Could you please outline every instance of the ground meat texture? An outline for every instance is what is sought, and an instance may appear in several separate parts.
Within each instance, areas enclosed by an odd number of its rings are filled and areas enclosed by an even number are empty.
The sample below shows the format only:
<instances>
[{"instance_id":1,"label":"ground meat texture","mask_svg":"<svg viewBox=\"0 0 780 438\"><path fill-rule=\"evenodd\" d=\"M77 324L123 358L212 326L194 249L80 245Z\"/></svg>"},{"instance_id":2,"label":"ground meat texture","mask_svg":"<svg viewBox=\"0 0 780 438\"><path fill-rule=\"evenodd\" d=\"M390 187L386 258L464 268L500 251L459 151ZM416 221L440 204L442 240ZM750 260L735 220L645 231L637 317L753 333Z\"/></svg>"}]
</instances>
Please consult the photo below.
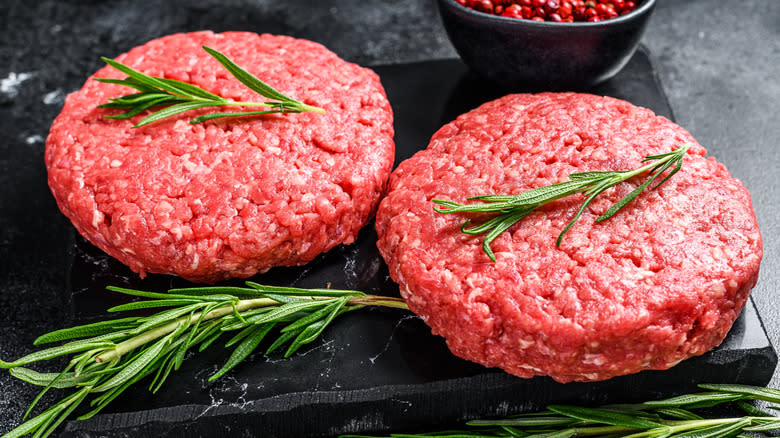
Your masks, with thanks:
<instances>
[{"instance_id":1,"label":"ground meat texture","mask_svg":"<svg viewBox=\"0 0 780 438\"><path fill-rule=\"evenodd\" d=\"M545 374L560 382L601 380L649 369L666 369L691 356L700 355L720 343L738 315L756 281L762 254L762 241L749 195L744 186L713 158L705 158L705 149L684 129L650 111L616 99L574 93L513 94L485 104L439 129L427 148L401 164L391 177L387 197L381 202L377 217L378 247L410 308L443 337L454 354L490 367L499 367L522 378ZM554 245L558 234L573 217L585 197L579 194L545 205L500 235L491 245L498 260L494 263L481 251L482 237L460 233L463 215L434 213L432 198L466 202L468 195L511 194L568 180L569 173L592 170L623 170L639 167L643 157L673 150L691 142L681 171L656 190L644 192L615 216L598 224L594 220L643 181L640 177L617 186L598 197L564 238L559 248Z\"/></svg>"},{"instance_id":2,"label":"ground meat texture","mask_svg":"<svg viewBox=\"0 0 780 438\"><path fill-rule=\"evenodd\" d=\"M264 101L263 97L245 87L201 48L202 44L217 49L285 95L325 109L325 114L305 113L216 120L197 125L187 123L197 115L224 110L210 108L185 113L139 128L130 128L145 115L126 121L104 119L105 115L121 111L96 108L109 99L134 92L130 88L88 80L82 89L68 96L61 114L54 120L46 145L45 157L50 187L60 208L84 237L140 274L151 272L177 275L194 282L212 282L233 277L248 277L276 266L301 265L337 245L351 243L374 212L390 172L394 156L392 111L376 73L344 61L317 43L288 37L235 32L219 34L199 32L162 37L132 50L116 59L147 74L189 82L233 100ZM95 77L123 78L123 74L107 66L96 73Z\"/></svg>"}]
</instances>

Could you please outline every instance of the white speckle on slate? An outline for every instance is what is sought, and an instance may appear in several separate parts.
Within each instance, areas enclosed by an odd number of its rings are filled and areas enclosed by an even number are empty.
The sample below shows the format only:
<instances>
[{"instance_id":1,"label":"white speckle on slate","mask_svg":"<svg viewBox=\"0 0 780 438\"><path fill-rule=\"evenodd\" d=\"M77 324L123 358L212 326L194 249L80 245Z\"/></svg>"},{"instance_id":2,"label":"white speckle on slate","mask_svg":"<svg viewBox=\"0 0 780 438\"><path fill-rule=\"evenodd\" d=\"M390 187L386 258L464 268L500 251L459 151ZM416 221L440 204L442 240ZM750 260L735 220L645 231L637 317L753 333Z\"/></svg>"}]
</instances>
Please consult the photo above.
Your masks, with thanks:
<instances>
[{"instance_id":1,"label":"white speckle on slate","mask_svg":"<svg viewBox=\"0 0 780 438\"><path fill-rule=\"evenodd\" d=\"M415 315L406 315L397 321L397 322L393 328L391 334L383 348L375 355L368 358L372 365L374 364L377 358L386 352L389 348L394 336L395 332L399 326L405 322L405 321L419 318Z\"/></svg>"},{"instance_id":2,"label":"white speckle on slate","mask_svg":"<svg viewBox=\"0 0 780 438\"><path fill-rule=\"evenodd\" d=\"M65 93L59 88L51 92L47 93L43 96L42 100L44 104L49 105L58 104L64 102Z\"/></svg>"},{"instance_id":3,"label":"white speckle on slate","mask_svg":"<svg viewBox=\"0 0 780 438\"><path fill-rule=\"evenodd\" d=\"M240 386L241 390L243 391L241 395L238 396L236 402L229 404L232 406L240 407L241 409L245 408L248 403L250 403L250 402L246 400L248 385L247 383L242 383Z\"/></svg>"},{"instance_id":4,"label":"white speckle on slate","mask_svg":"<svg viewBox=\"0 0 780 438\"><path fill-rule=\"evenodd\" d=\"M369 430L375 430L385 428L384 418L382 414L378 412L374 413L368 413L359 418L353 418L351 419L340 427L339 426L331 427L329 431L329 435L333 435L347 433L357 433Z\"/></svg>"},{"instance_id":5,"label":"white speckle on slate","mask_svg":"<svg viewBox=\"0 0 780 438\"><path fill-rule=\"evenodd\" d=\"M345 275L351 279L357 277L356 267L357 261L356 259L352 257L348 257L346 260L345 266L344 267L344 271Z\"/></svg>"},{"instance_id":6,"label":"white speckle on slate","mask_svg":"<svg viewBox=\"0 0 780 438\"><path fill-rule=\"evenodd\" d=\"M213 394L209 394L211 401L210 406L206 407L200 414L195 417L195 419L197 419L201 417L206 414L206 413L212 409L221 405L224 403L224 399L220 398L216 399Z\"/></svg>"},{"instance_id":7,"label":"white speckle on slate","mask_svg":"<svg viewBox=\"0 0 780 438\"><path fill-rule=\"evenodd\" d=\"M302 271L292 283L291 283L293 286L297 284L304 278L308 275L311 269L312 268L307 267L302 270Z\"/></svg>"},{"instance_id":8,"label":"white speckle on slate","mask_svg":"<svg viewBox=\"0 0 780 438\"><path fill-rule=\"evenodd\" d=\"M26 144L30 145L38 143L43 143L44 141L44 137L40 135L34 134L36 135L31 135L26 137L24 140Z\"/></svg>"},{"instance_id":9,"label":"white speckle on slate","mask_svg":"<svg viewBox=\"0 0 780 438\"><path fill-rule=\"evenodd\" d=\"M5 78L0 80L0 93L7 95L9 97L15 97L18 93L18 89L21 84L25 81L31 78L34 75L31 73L18 73L12 72Z\"/></svg>"},{"instance_id":10,"label":"white speckle on slate","mask_svg":"<svg viewBox=\"0 0 780 438\"><path fill-rule=\"evenodd\" d=\"M394 402L404 405L403 413L405 413L414 405L411 401L399 399L395 398L390 399Z\"/></svg>"}]
</instances>

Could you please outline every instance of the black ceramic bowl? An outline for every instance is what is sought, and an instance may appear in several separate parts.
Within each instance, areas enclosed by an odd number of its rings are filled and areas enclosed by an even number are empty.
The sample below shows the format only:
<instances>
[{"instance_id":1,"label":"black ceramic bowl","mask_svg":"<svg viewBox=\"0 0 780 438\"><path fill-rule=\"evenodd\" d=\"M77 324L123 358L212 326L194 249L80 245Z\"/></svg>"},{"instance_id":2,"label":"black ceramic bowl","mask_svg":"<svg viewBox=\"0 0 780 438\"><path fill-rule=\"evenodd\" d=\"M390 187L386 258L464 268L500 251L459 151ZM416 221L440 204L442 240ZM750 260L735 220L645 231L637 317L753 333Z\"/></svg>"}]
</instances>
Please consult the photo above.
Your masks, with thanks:
<instances>
[{"instance_id":1,"label":"black ceramic bowl","mask_svg":"<svg viewBox=\"0 0 780 438\"><path fill-rule=\"evenodd\" d=\"M516 90L580 90L589 88L612 77L627 63L636 49L657 0L642 0L632 12L616 18L595 22L556 23L502 17L476 11L465 7L452 0L438 0L440 13L451 41L464 62L473 70L504 88Z\"/></svg>"}]
</instances>

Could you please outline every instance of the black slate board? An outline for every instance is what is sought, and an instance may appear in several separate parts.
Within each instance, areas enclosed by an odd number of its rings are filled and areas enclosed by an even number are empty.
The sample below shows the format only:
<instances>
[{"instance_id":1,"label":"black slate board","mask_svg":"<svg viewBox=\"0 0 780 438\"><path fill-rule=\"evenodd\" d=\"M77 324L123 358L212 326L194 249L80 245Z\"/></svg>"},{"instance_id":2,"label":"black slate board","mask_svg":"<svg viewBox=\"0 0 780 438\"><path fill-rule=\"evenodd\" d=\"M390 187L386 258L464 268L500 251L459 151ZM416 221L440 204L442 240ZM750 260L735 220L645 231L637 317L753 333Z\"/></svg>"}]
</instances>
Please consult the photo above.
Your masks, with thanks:
<instances>
[{"instance_id":1,"label":"black slate board","mask_svg":"<svg viewBox=\"0 0 780 438\"><path fill-rule=\"evenodd\" d=\"M559 384L548 378L521 379L459 359L449 353L442 339L431 335L429 330L418 318L397 310L369 310L343 315L318 341L288 360L256 354L221 380L210 385L206 380L229 355L217 346L190 358L157 395L151 395L142 387L132 388L100 415L88 421L68 423L62 436L212 436L224 433L283 437L330 436L341 433L394 431L450 425L469 418L503 415L540 408L550 402L630 402L692 390L700 382L736 382L763 385L769 381L777 361L751 300L721 346L703 356L689 360L666 372L651 371L598 383ZM503 94L473 77L457 59L410 64L379 66L374 69L380 74L395 112L397 153L396 164L426 146L430 135L443 124L479 104ZM318 288L329 282L333 287L359 289L371 293L398 296L398 287L391 280L375 246L376 236L372 226L365 227L354 245L336 248L304 267L275 269L252 280L263 283ZM71 275L74 320L84 323L104 316L104 308L126 301L125 297L104 292L103 287L109 284L158 290L190 285L180 279L153 275L142 281L117 262L77 237ZM656 79L647 52L641 49L618 77L590 92L623 98L673 119L673 114Z\"/></svg>"}]
</instances>

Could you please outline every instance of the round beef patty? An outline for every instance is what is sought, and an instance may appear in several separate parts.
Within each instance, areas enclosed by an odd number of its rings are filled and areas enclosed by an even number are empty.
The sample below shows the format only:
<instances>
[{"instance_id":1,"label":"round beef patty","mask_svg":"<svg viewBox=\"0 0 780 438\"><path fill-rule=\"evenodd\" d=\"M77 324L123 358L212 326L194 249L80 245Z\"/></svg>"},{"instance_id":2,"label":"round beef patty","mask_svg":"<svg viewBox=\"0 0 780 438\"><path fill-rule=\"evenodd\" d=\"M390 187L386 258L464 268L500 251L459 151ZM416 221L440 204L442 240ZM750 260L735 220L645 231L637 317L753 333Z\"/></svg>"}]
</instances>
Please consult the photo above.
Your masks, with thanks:
<instances>
[{"instance_id":1,"label":"round beef patty","mask_svg":"<svg viewBox=\"0 0 780 438\"><path fill-rule=\"evenodd\" d=\"M620 100L575 93L511 95L485 104L439 129L427 148L401 164L391 176L387 197L381 202L376 223L380 250L411 309L447 341L449 348L458 356L523 377L547 375L561 382L602 380L647 369L666 369L689 357L699 355L719 344L740 312L757 278L762 252L762 240L747 189L717 162L682 128L664 118ZM596 218L645 180L639 176L599 195L556 248L556 238L584 200L583 194L561 199L540 208L499 236L492 244L497 260L494 264L481 249L482 237L460 233L464 215L434 213L432 199L446 199L464 203L469 195L512 194L568 180L569 173L593 170L624 170L639 167L644 156L673 150L691 142L681 170L657 190L646 191L609 220L595 224Z\"/></svg>"},{"instance_id":2,"label":"round beef patty","mask_svg":"<svg viewBox=\"0 0 780 438\"><path fill-rule=\"evenodd\" d=\"M308 113L220 119L192 126L188 121L200 114L225 110L216 108L191 111L138 128L131 127L149 112L127 120L108 120L104 116L122 111L96 108L110 99L134 92L131 88L88 80L82 89L68 96L61 114L54 121L45 147L49 184L60 208L83 236L142 276L147 272L177 275L195 282L212 282L232 277L247 277L274 267L303 264L339 244L351 243L372 214L386 185L394 157L392 111L376 73L344 61L317 43L288 37L245 33L222 33L200 32L163 37L131 50L116 59L146 74L185 81L232 100L255 101L268 100L244 86L200 47L204 44L219 51L276 89L307 104L325 108L325 114ZM96 73L94 77L123 78L123 74L107 66Z\"/></svg>"}]
</instances>

